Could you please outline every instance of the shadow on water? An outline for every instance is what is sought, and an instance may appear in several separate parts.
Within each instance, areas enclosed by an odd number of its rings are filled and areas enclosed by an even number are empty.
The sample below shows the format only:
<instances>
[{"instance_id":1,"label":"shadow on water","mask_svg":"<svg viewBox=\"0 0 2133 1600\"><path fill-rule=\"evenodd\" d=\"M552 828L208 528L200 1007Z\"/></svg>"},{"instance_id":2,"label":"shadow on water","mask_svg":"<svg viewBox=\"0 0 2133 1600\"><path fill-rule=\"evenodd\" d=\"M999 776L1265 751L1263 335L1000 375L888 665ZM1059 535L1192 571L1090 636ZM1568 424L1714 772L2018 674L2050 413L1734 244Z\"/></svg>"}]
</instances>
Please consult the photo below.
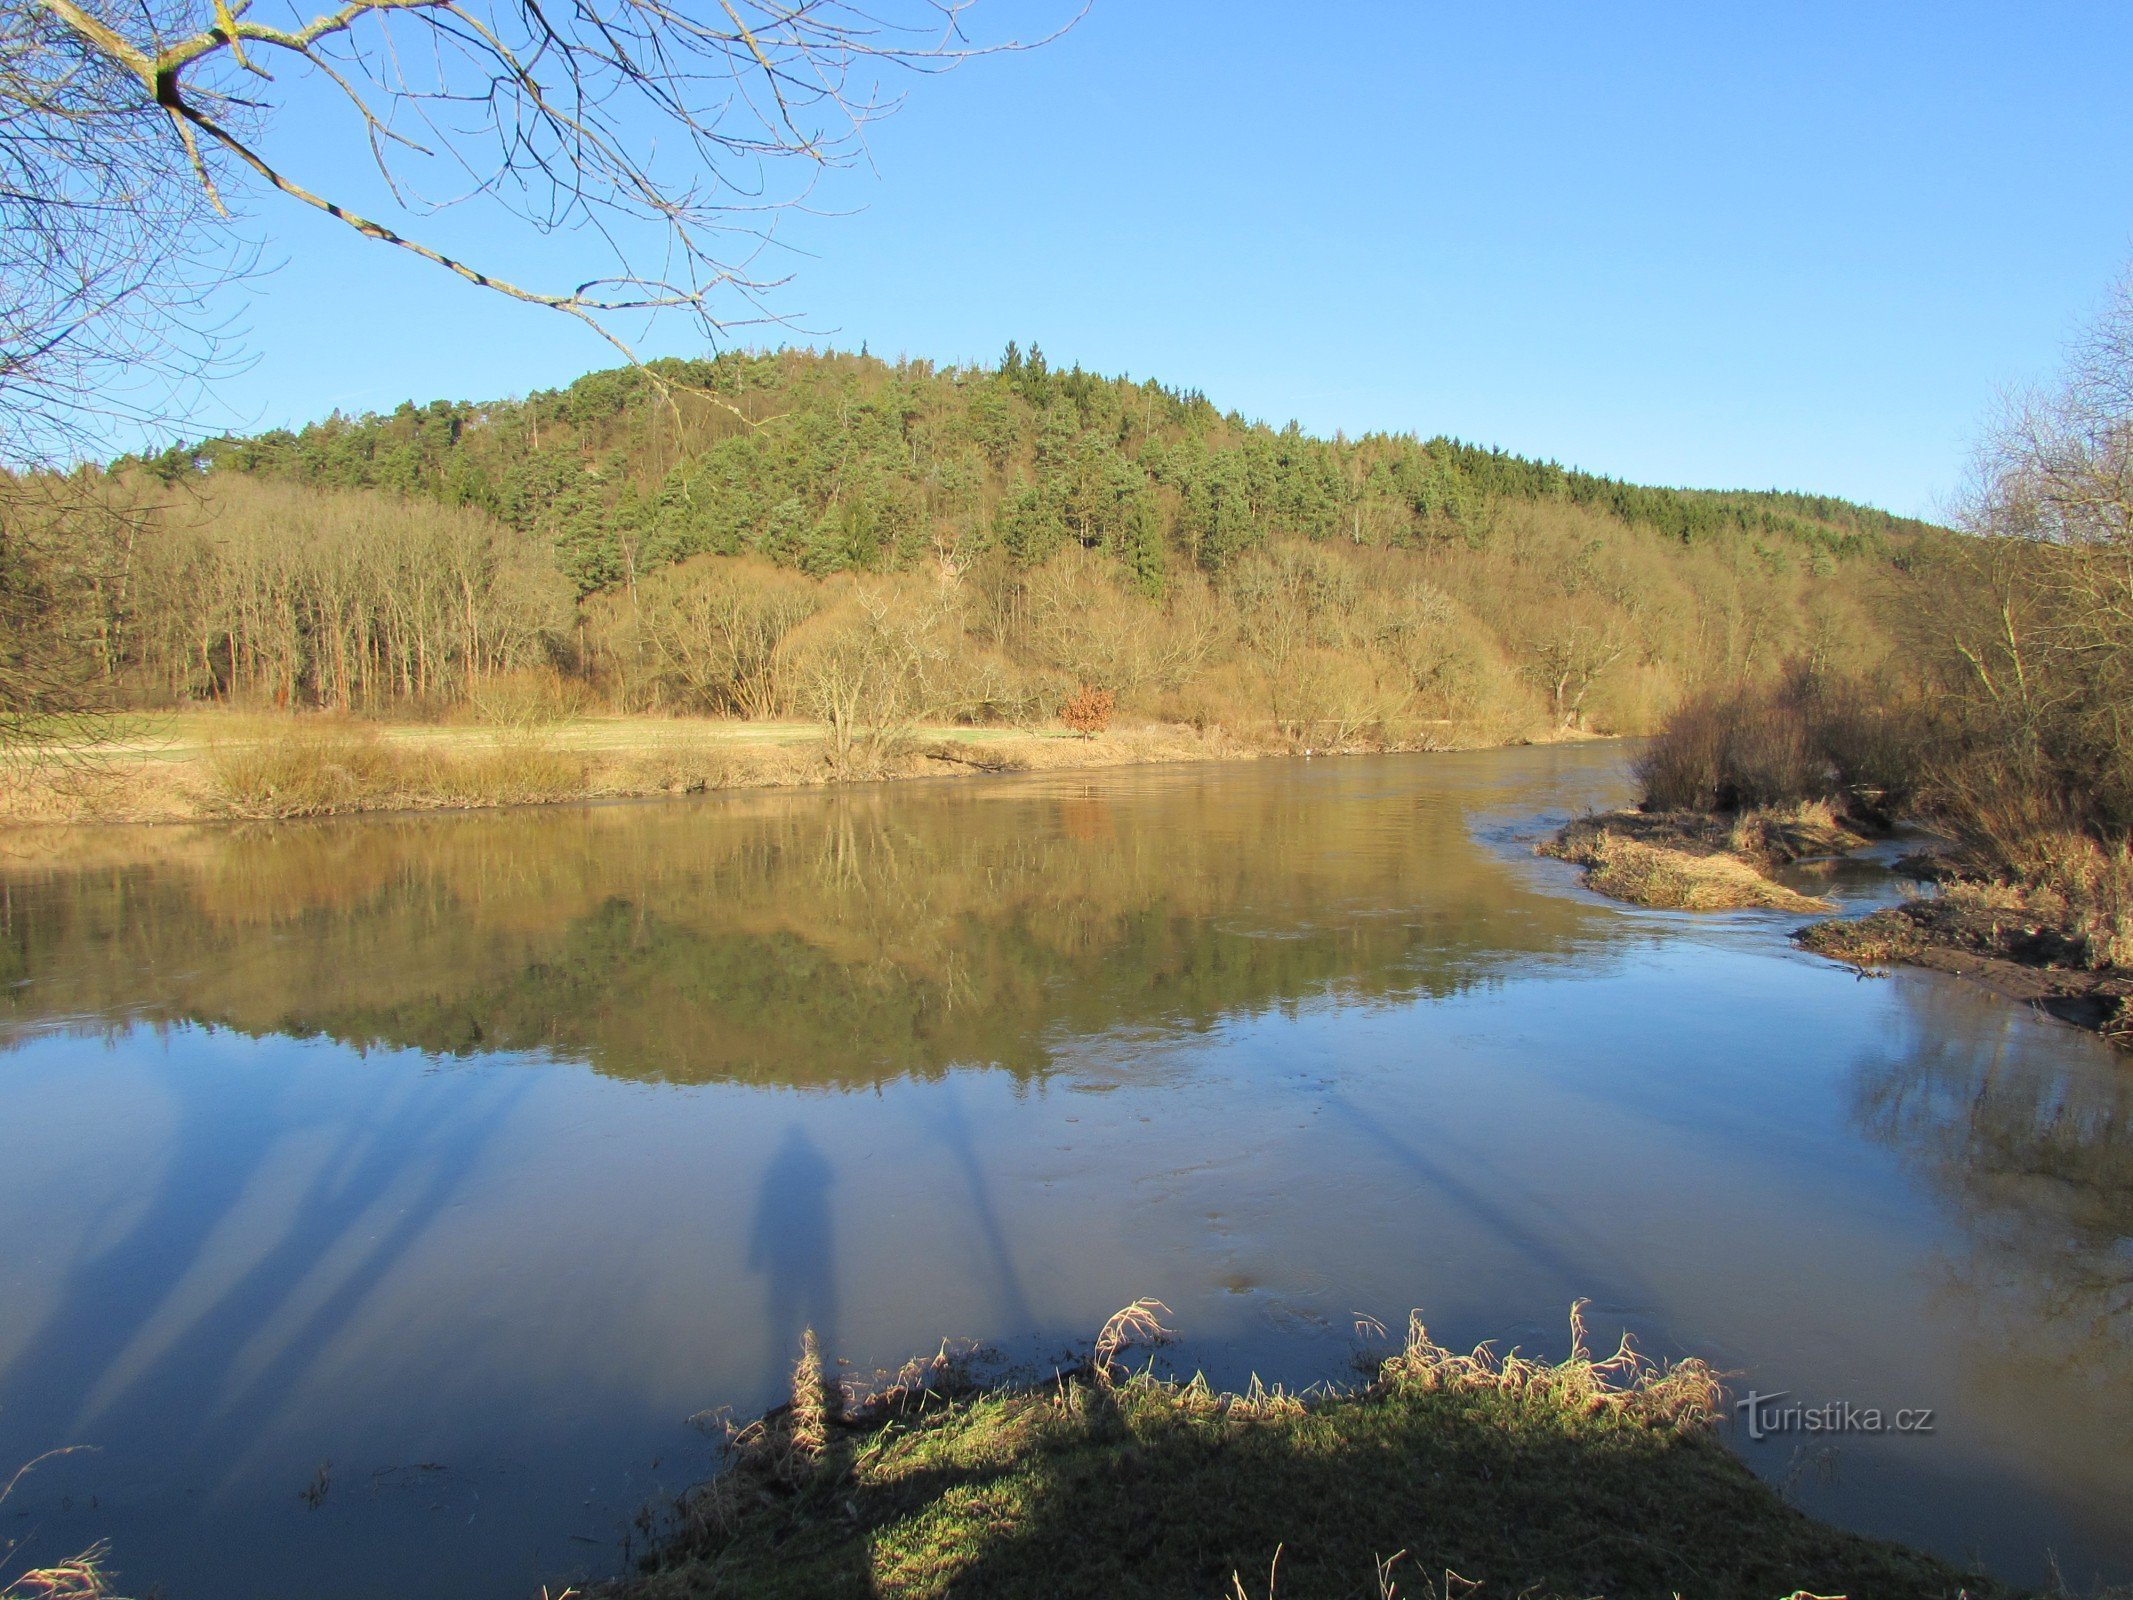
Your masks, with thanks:
<instances>
[{"instance_id":1,"label":"shadow on water","mask_svg":"<svg viewBox=\"0 0 2133 1600\"><path fill-rule=\"evenodd\" d=\"M837 1351L839 1309L831 1196L835 1181L833 1168L796 1121L787 1126L782 1142L760 1181L748 1245L747 1267L766 1279L767 1326L763 1374L764 1393L779 1394L787 1387L805 1328L812 1328L826 1353Z\"/></svg>"},{"instance_id":2,"label":"shadow on water","mask_svg":"<svg viewBox=\"0 0 2133 1600\"><path fill-rule=\"evenodd\" d=\"M929 1102L933 1112L926 1122L926 1131L946 1146L955 1169L964 1178L967 1214L977 1226L994 1301L993 1327L997 1336L1010 1336L1031 1330L1036 1322L1001 1221L997 1199L980 1161L975 1131L961 1097L960 1086L950 1077L936 1101Z\"/></svg>"},{"instance_id":3,"label":"shadow on water","mask_svg":"<svg viewBox=\"0 0 2133 1600\"><path fill-rule=\"evenodd\" d=\"M458 1097L447 1112L423 1096L341 1126L299 1108L300 1079L247 1078L242 1097L213 1091L204 1075L178 1073L169 1080L180 1110L168 1140L171 1158L124 1233L61 1268L57 1303L0 1374L6 1449L19 1456L65 1442L164 1438L182 1427L188 1456L224 1465L228 1479L285 1413L326 1347L360 1317L373 1295L447 1208L530 1083L496 1080L485 1094ZM305 1173L290 1171L287 1158L331 1127L331 1142L315 1149Z\"/></svg>"},{"instance_id":4,"label":"shadow on water","mask_svg":"<svg viewBox=\"0 0 2133 1600\"><path fill-rule=\"evenodd\" d=\"M1485 1170L1474 1178L1462 1178L1418 1144L1392 1131L1349 1098L1328 1091L1314 1100L1392 1161L1433 1190L1520 1259L1539 1267L1573 1298L1603 1276L1613 1288L1613 1298L1649 1307L1658 1301L1631 1261L1559 1211L1535 1218L1520 1218L1513 1208L1519 1186Z\"/></svg>"}]
</instances>

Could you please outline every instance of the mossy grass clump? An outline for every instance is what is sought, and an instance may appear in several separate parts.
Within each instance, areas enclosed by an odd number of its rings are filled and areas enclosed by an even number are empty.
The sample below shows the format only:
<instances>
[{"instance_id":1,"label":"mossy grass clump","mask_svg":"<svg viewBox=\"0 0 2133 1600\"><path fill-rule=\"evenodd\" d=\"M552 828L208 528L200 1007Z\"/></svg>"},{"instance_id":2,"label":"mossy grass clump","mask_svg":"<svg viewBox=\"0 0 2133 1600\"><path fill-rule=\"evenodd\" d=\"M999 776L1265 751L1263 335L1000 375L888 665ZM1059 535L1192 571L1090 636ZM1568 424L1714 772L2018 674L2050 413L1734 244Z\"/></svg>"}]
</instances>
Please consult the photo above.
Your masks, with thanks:
<instances>
[{"instance_id":1,"label":"mossy grass clump","mask_svg":"<svg viewBox=\"0 0 2133 1600\"><path fill-rule=\"evenodd\" d=\"M1255 1384L1242 1395L1119 1367L1115 1352L1041 1385L983 1390L916 1382L846 1410L809 1475L794 1477L780 1418L739 1431L731 1469L683 1500L673 1540L611 1596L655 1600L694 1596L1279 1597L1286 1600L1406 1593L1544 1597L1871 1595L1880 1600L1982 1600L2003 1591L1931 1558L1820 1525L1788 1506L1714 1437L1723 1392L1703 1362L1652 1363L1627 1346L1596 1360L1573 1311L1573 1353L1561 1362L1447 1350L1414 1321L1403 1346L1359 1386L1294 1394Z\"/></svg>"}]
</instances>

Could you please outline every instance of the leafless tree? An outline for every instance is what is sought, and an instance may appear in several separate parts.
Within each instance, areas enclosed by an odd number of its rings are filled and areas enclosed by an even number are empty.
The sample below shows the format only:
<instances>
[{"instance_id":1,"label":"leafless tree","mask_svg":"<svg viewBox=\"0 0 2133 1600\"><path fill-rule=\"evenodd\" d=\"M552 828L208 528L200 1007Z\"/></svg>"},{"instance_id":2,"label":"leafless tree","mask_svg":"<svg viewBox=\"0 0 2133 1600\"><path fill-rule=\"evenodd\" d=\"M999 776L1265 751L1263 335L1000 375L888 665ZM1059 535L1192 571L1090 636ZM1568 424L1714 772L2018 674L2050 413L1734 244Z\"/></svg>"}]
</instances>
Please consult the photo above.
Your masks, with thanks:
<instances>
[{"instance_id":1,"label":"leafless tree","mask_svg":"<svg viewBox=\"0 0 2133 1600\"><path fill-rule=\"evenodd\" d=\"M11 103L30 107L25 122L0 126L9 161L26 169L32 210L73 205L72 233L23 247L63 286L77 277L92 308L160 266L143 243L189 240L242 194L278 195L485 289L582 320L628 355L618 320L630 313L683 312L710 332L772 314L763 297L784 279L764 254L781 211L804 202L817 175L864 155L866 127L896 104L881 78L892 70L937 71L990 48L966 34L964 0L574 0L351 0L314 12L290 0L6 0ZM272 147L289 122L330 128L334 116L361 137L399 212L418 219L472 198L493 203L542 233L582 231L598 244L603 268L575 285L544 287L353 208L328 185L287 165ZM86 146L65 139L67 118L95 135Z\"/></svg>"},{"instance_id":2,"label":"leafless tree","mask_svg":"<svg viewBox=\"0 0 2133 1600\"><path fill-rule=\"evenodd\" d=\"M2076 807L2118 832L2133 824L2133 274L2129 274L2073 345L2065 373L2056 387L2011 396L1985 441L1963 520L1985 540L1961 556L1977 574L1976 591L1993 599L1956 623L1951 641L1965 668L1959 681L1998 727L2006 756L2040 782L2084 797Z\"/></svg>"},{"instance_id":3,"label":"leafless tree","mask_svg":"<svg viewBox=\"0 0 2133 1600\"><path fill-rule=\"evenodd\" d=\"M832 775L841 778L878 778L908 745L920 723L944 709L951 699L940 680L947 661L940 634L946 617L941 602L861 589L854 593L848 610L819 619L814 633L795 646L794 677L799 705L825 729L824 753Z\"/></svg>"},{"instance_id":4,"label":"leafless tree","mask_svg":"<svg viewBox=\"0 0 2133 1600\"><path fill-rule=\"evenodd\" d=\"M153 420L181 410L182 390L214 371L215 331L203 294L246 263L242 248L226 231L204 226L216 219L211 199L194 181L165 111L81 34L39 4L5 0L0 5L0 465L31 466L66 460L98 444L112 423Z\"/></svg>"},{"instance_id":5,"label":"leafless tree","mask_svg":"<svg viewBox=\"0 0 2133 1600\"><path fill-rule=\"evenodd\" d=\"M715 559L665 569L647 579L636 594L636 628L650 655L698 709L760 720L779 714L787 700L787 640L824 602L819 586L797 573L745 565L738 568Z\"/></svg>"}]
</instances>

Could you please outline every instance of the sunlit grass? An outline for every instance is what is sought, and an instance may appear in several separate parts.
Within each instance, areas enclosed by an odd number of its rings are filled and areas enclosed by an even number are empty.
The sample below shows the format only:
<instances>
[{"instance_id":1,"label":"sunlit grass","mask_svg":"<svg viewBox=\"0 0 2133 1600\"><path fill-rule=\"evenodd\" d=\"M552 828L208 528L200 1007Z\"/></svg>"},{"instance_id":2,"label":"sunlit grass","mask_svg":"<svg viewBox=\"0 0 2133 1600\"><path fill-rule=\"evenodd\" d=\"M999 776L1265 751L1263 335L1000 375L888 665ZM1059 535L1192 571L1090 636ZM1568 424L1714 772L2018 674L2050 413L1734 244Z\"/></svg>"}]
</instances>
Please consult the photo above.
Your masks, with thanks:
<instances>
[{"instance_id":1,"label":"sunlit grass","mask_svg":"<svg viewBox=\"0 0 2133 1600\"><path fill-rule=\"evenodd\" d=\"M1697 1359L1654 1363L1626 1345L1595 1358L1574 1310L1571 1354L1559 1361L1443 1347L1415 1320L1402 1345L1358 1385L1293 1393L1255 1383L1242 1394L1117 1366L1121 1343L1156 1332L1154 1303L1142 1302L1103 1355L1072 1373L1025 1388L959 1388L953 1362L851 1410L818 1447L795 1451L791 1410L741 1432L732 1469L683 1502L674 1541L647 1573L610 1591L637 1600L703 1596L1141 1596L1438 1594L1449 1573L1454 1594L1523 1597L1871 1595L1887 1600L2000 1593L1929 1558L1821 1526L1792 1509L1726 1450L1713 1431L1724 1398L1715 1372Z\"/></svg>"}]
</instances>

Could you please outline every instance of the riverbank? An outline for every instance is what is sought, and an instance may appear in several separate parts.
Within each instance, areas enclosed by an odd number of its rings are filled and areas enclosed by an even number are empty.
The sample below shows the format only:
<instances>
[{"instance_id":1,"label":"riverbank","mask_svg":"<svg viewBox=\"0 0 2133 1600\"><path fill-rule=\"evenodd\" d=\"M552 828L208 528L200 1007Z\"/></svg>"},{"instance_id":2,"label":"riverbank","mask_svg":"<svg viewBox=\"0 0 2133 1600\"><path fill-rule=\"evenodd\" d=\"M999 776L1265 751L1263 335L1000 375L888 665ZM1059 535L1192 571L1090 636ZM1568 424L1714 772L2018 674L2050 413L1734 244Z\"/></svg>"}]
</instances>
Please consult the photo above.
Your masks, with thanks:
<instances>
[{"instance_id":1,"label":"riverbank","mask_svg":"<svg viewBox=\"0 0 2133 1600\"><path fill-rule=\"evenodd\" d=\"M921 727L837 748L815 723L592 715L545 723L460 724L393 723L334 716L201 711L121 720L96 744L0 765L0 825L275 820L377 811L463 809L939 776L958 773L1074 770L1154 763L1232 760L1293 753L1285 744L1257 741L1217 726L1156 723L1120 726L1086 737L1066 729L951 725ZM1449 736L1436 749L1468 748Z\"/></svg>"},{"instance_id":2,"label":"riverbank","mask_svg":"<svg viewBox=\"0 0 2133 1600\"><path fill-rule=\"evenodd\" d=\"M1582 865L1586 886L1611 897L1654 909L1707 910L1755 907L1804 912L1834 910L1831 902L1794 891L1768 876L1773 869L1811 857L1844 854L1868 841L1822 803L1780 808L1760 808L1733 815L1685 811L1618 811L1575 819L1537 847L1540 854Z\"/></svg>"},{"instance_id":3,"label":"riverbank","mask_svg":"<svg viewBox=\"0 0 2133 1600\"><path fill-rule=\"evenodd\" d=\"M1977 880L1951 879L1936 893L1856 919L1829 919L1801 929L1796 936L1803 948L1868 973L1898 963L1955 975L2099 1034L2123 1049L2133 1049L2133 970L2098 960L2093 940L2061 902L2038 904L2038 897L2010 887Z\"/></svg>"},{"instance_id":4,"label":"riverbank","mask_svg":"<svg viewBox=\"0 0 2133 1600\"><path fill-rule=\"evenodd\" d=\"M1800 929L1794 936L1806 950L1868 973L1899 963L1959 976L2133 1049L2133 972L2112 959L2125 933L2076 908L2066 897L1961 874L1936 857L1920 868L1940 881L1936 892L1857 918L1828 918ZM1833 902L1797 892L1768 876L1777 868L1808 858L1844 854L1869 842L1865 832L1821 802L1737 813L1618 811L1574 820L1536 847L1540 854L1582 865L1586 886L1614 898L1655 909L1704 910L1756 907L1801 912L1831 912Z\"/></svg>"},{"instance_id":5,"label":"riverbank","mask_svg":"<svg viewBox=\"0 0 2133 1600\"><path fill-rule=\"evenodd\" d=\"M736 1433L730 1469L681 1501L672 1535L637 1575L594 1591L603 1600L677 1600L714 1595L935 1597L1226 1595L1249 1600L1399 1594L1550 1597L1872 1595L1878 1600L1986 1600L2007 1590L1920 1553L1830 1528L1793 1509L1727 1450L1715 1431L1724 1398L1715 1372L1699 1360L1654 1364L1626 1346L1596 1360L1572 1311L1573 1354L1559 1363L1444 1349L1415 1321L1403 1345L1355 1388L1231 1393L1124 1369L1116 1359L1121 1333L1153 1332L1155 1306L1146 1302L1115 1319L1082 1369L1029 1387L968 1388L948 1360L910 1369L873 1400L848 1406L803 1358L792 1405Z\"/></svg>"}]
</instances>

